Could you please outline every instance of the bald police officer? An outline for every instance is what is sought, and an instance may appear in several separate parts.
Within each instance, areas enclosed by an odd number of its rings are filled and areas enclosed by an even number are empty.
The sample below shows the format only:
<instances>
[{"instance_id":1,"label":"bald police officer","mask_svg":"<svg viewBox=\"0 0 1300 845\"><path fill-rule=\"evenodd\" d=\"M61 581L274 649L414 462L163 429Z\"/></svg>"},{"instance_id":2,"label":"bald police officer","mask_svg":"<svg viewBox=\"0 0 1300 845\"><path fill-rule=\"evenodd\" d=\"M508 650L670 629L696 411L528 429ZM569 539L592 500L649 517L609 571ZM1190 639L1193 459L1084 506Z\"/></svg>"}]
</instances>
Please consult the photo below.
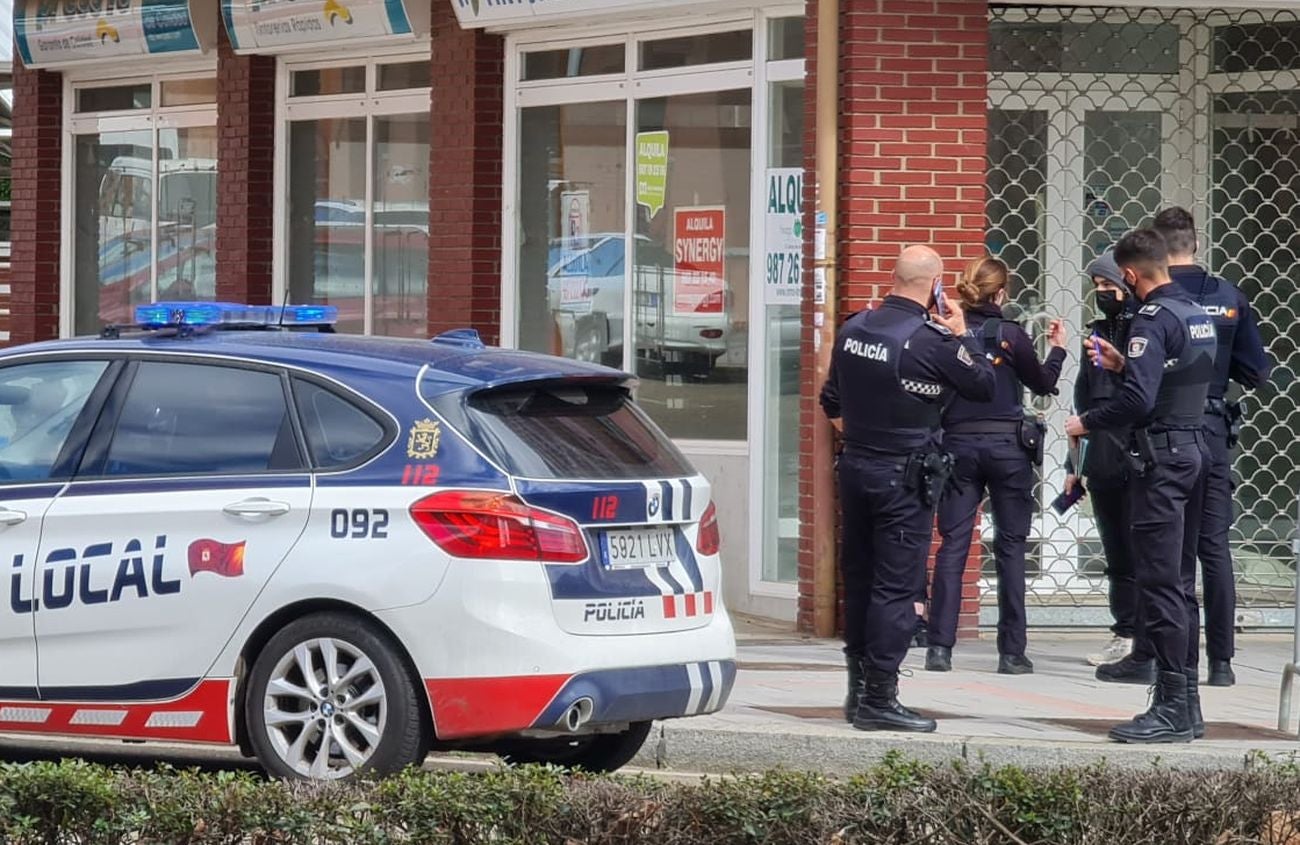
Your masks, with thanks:
<instances>
[{"instance_id":1,"label":"bald police officer","mask_svg":"<svg viewBox=\"0 0 1300 845\"><path fill-rule=\"evenodd\" d=\"M1120 392L1066 423L1066 433L1073 437L1132 425L1130 527L1144 633L1153 650L1158 671L1154 698L1149 710L1110 730L1111 739L1130 743L1184 742L1203 731L1196 678L1199 631L1199 610L1195 594L1196 544L1205 485L1204 466L1210 461L1202 426L1203 409L1214 369L1217 342L1214 322L1170 276L1167 249L1163 236L1151 229L1139 229L1124 236L1115 247L1114 258L1141 304L1133 322L1122 359L1111 345L1093 339L1087 344L1102 355L1106 368L1124 371Z\"/></svg>"},{"instance_id":2,"label":"bald police officer","mask_svg":"<svg viewBox=\"0 0 1300 845\"><path fill-rule=\"evenodd\" d=\"M934 731L936 723L902 706L897 699L897 672L915 628L914 602L922 595L935 504L951 465L940 451L942 409L953 392L976 402L993 398L995 375L977 340L968 336L962 311L934 301L944 266L938 255L928 247L914 246L903 250L893 270L893 291L877 308L851 316L837 335L829 375L820 400L825 411L842 432L844 444L839 466L842 535L841 563L845 592L845 651L849 674L849 693L844 715L859 730Z\"/></svg>"}]
</instances>

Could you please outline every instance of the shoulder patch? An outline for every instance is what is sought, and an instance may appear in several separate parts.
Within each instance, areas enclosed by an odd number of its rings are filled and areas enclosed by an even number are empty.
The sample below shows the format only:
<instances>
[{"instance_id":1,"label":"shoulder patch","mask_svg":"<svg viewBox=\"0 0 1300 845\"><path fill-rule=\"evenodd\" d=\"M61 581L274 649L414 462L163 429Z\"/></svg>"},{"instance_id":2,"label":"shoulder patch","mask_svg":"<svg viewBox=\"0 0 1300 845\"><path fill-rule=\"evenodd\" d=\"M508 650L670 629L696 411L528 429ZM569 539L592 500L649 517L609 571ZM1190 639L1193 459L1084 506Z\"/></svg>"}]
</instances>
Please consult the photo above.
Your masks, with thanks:
<instances>
[{"instance_id":1,"label":"shoulder patch","mask_svg":"<svg viewBox=\"0 0 1300 845\"><path fill-rule=\"evenodd\" d=\"M1134 359L1142 357L1147 349L1148 339L1144 337L1136 337L1130 339L1127 349L1127 357Z\"/></svg>"},{"instance_id":2,"label":"shoulder patch","mask_svg":"<svg viewBox=\"0 0 1300 845\"><path fill-rule=\"evenodd\" d=\"M960 362L967 367L973 367L973 361L971 356L965 345L963 344L958 346L957 357Z\"/></svg>"},{"instance_id":3,"label":"shoulder patch","mask_svg":"<svg viewBox=\"0 0 1300 845\"><path fill-rule=\"evenodd\" d=\"M1152 303L1142 306L1137 313L1144 316L1153 316L1160 311L1161 307L1158 303Z\"/></svg>"},{"instance_id":4,"label":"shoulder patch","mask_svg":"<svg viewBox=\"0 0 1300 845\"><path fill-rule=\"evenodd\" d=\"M947 328L941 324L931 319L927 319L925 325L942 335L951 336L952 332Z\"/></svg>"}]
</instances>

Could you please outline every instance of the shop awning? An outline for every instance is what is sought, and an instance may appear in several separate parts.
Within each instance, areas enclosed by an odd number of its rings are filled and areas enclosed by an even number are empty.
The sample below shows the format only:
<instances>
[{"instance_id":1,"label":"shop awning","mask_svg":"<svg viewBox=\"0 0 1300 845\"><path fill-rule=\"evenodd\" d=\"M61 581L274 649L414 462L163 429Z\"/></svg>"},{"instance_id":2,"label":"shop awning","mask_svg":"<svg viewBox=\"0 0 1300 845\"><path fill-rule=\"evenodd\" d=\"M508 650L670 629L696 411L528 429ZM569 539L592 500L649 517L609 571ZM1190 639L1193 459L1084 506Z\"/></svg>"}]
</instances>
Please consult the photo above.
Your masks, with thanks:
<instances>
[{"instance_id":1,"label":"shop awning","mask_svg":"<svg viewBox=\"0 0 1300 845\"><path fill-rule=\"evenodd\" d=\"M104 63L161 54L169 55L204 52L215 43L215 0L81 0L74 2L59 0L14 0L13 15L14 41L23 63L29 67L55 68L88 63Z\"/></svg>"},{"instance_id":2,"label":"shop awning","mask_svg":"<svg viewBox=\"0 0 1300 845\"><path fill-rule=\"evenodd\" d=\"M665 8L687 6L697 10L701 7L715 7L721 9L744 7L750 3L738 3L734 0L450 0L462 28L500 27L505 28L553 21L558 22L575 18L599 16L614 12L661 14Z\"/></svg>"},{"instance_id":3,"label":"shop awning","mask_svg":"<svg viewBox=\"0 0 1300 845\"><path fill-rule=\"evenodd\" d=\"M430 7L428 2L396 0L221 0L222 16L236 53L278 53L364 39L368 41L408 41L429 31Z\"/></svg>"}]
</instances>

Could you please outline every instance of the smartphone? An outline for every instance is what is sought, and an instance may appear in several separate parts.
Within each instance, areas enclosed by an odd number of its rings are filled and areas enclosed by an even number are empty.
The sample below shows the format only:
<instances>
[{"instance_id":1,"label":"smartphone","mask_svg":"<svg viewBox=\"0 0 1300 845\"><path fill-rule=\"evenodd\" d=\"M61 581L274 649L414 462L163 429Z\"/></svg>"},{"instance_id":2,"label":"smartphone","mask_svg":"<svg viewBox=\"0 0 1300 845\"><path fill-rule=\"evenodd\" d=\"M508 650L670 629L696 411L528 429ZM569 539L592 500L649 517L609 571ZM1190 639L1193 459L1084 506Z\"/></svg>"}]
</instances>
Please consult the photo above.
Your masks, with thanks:
<instances>
[{"instance_id":1,"label":"smartphone","mask_svg":"<svg viewBox=\"0 0 1300 845\"><path fill-rule=\"evenodd\" d=\"M1087 493L1081 480L1076 480L1075 484L1070 491L1059 494L1052 502L1052 507L1058 514L1063 515L1067 510L1078 502Z\"/></svg>"},{"instance_id":2,"label":"smartphone","mask_svg":"<svg viewBox=\"0 0 1300 845\"><path fill-rule=\"evenodd\" d=\"M943 290L941 278L935 278L932 290L936 311L941 316L947 317L949 314Z\"/></svg>"},{"instance_id":3,"label":"smartphone","mask_svg":"<svg viewBox=\"0 0 1300 845\"><path fill-rule=\"evenodd\" d=\"M1094 329L1091 334L1091 338L1093 341L1093 347L1097 354L1094 364L1095 368L1102 368L1101 348L1099 343L1100 339L1099 333Z\"/></svg>"}]
</instances>

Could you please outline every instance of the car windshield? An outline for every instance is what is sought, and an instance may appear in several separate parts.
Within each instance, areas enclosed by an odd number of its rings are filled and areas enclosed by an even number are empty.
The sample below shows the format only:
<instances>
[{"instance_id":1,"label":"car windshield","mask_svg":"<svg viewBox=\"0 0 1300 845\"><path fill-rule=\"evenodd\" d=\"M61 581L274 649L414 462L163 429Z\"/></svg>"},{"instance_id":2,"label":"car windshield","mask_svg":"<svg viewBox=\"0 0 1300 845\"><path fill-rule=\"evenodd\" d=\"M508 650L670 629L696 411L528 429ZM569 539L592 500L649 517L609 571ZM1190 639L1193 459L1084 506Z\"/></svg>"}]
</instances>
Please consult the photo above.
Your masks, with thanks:
<instances>
[{"instance_id":1,"label":"car windshield","mask_svg":"<svg viewBox=\"0 0 1300 845\"><path fill-rule=\"evenodd\" d=\"M695 472L669 439L636 406L624 386L562 382L516 386L473 393L459 403L460 427L479 447L518 477L550 479L642 479L689 476ZM449 403L446 398L440 401L440 410Z\"/></svg>"}]
</instances>

